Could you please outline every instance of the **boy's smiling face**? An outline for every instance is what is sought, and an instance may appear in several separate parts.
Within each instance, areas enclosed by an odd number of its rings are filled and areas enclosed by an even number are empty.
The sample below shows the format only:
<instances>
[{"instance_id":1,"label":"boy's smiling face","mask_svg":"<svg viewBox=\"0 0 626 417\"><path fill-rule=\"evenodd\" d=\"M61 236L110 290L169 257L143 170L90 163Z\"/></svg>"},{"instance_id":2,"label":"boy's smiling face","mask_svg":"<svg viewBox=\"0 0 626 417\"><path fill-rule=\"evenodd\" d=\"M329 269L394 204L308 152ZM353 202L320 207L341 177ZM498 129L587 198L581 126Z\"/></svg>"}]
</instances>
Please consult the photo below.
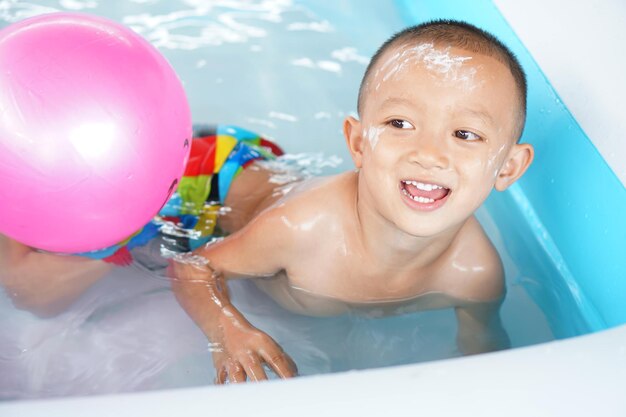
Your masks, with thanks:
<instances>
[{"instance_id":1,"label":"boy's smiling face","mask_svg":"<svg viewBox=\"0 0 626 417\"><path fill-rule=\"evenodd\" d=\"M416 236L432 236L461 225L480 205L494 187L503 190L523 174L532 159L532 147L515 143L520 117L520 101L513 76L504 64L492 57L455 48L436 46L429 42L415 46L399 46L386 51L371 73L364 91L361 120L350 119L346 120L346 135L353 158L360 170L360 198L403 231Z\"/></svg>"}]
</instances>

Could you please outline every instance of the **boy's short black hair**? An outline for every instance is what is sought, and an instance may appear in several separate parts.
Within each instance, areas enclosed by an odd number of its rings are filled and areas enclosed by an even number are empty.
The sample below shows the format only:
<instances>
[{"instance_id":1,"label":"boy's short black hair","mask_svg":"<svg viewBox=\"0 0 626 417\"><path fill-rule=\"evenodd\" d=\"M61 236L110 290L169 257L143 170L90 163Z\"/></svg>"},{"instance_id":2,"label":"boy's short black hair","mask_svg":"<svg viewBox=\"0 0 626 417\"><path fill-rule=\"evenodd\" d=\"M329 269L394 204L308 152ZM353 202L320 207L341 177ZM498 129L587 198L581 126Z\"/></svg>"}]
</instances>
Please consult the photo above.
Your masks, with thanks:
<instances>
[{"instance_id":1,"label":"boy's short black hair","mask_svg":"<svg viewBox=\"0 0 626 417\"><path fill-rule=\"evenodd\" d=\"M442 45L460 48L472 52L486 55L496 59L508 67L514 79L518 92L520 103L520 110L517 134L517 141L521 136L526 116L527 86L526 77L523 69L518 60L508 47L491 34L475 26L465 22L453 20L434 20L407 28L395 34L385 42L372 57L363 77L359 90L357 108L359 114L361 114L363 105L363 98L370 75L382 55L389 49L398 45L404 45L422 41L431 42L436 45Z\"/></svg>"}]
</instances>

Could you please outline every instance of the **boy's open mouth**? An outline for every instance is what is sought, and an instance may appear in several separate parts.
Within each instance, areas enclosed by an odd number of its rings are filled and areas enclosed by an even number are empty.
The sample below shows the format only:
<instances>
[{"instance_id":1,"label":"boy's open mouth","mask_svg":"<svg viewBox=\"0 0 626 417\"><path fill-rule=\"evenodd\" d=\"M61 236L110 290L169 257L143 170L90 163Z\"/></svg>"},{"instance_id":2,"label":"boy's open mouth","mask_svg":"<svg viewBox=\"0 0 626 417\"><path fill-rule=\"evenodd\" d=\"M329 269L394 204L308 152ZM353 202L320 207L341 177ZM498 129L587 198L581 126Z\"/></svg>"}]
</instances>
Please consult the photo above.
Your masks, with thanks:
<instances>
[{"instance_id":1,"label":"boy's open mouth","mask_svg":"<svg viewBox=\"0 0 626 417\"><path fill-rule=\"evenodd\" d=\"M422 182L415 180L402 180L400 184L400 188L403 194L407 198L404 200L409 202L411 207L418 208L424 210L431 210L440 207L445 201L450 193L450 189L447 188L438 184Z\"/></svg>"}]
</instances>

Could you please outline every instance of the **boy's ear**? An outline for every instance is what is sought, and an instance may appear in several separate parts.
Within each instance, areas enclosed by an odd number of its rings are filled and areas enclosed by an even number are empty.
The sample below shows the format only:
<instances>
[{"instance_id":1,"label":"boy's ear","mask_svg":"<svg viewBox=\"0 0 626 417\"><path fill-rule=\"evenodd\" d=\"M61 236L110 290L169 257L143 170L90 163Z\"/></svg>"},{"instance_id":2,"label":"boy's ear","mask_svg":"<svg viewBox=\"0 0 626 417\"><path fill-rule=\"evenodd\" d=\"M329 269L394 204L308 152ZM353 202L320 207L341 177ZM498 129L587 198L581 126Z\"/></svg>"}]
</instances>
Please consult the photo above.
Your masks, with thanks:
<instances>
[{"instance_id":1,"label":"boy's ear","mask_svg":"<svg viewBox=\"0 0 626 417\"><path fill-rule=\"evenodd\" d=\"M518 179L523 175L530 165L534 157L534 149L531 144L524 143L522 144L515 144L509 152L507 159L496 178L495 187L498 191L504 191Z\"/></svg>"},{"instance_id":2,"label":"boy's ear","mask_svg":"<svg viewBox=\"0 0 626 417\"><path fill-rule=\"evenodd\" d=\"M364 142L362 134L361 122L352 116L348 116L344 121L343 130L347 145L352 158L356 167L360 168L362 167L363 151Z\"/></svg>"}]
</instances>

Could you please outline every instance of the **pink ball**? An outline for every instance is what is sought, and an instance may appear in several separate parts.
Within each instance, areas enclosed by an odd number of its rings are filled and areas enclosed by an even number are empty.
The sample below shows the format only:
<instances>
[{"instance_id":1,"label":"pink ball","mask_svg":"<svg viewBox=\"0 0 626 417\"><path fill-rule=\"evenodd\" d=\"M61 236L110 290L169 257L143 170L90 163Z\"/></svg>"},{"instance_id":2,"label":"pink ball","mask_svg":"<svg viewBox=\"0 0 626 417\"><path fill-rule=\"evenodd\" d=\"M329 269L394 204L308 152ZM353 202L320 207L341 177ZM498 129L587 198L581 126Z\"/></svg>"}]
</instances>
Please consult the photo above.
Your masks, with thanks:
<instances>
[{"instance_id":1,"label":"pink ball","mask_svg":"<svg viewBox=\"0 0 626 417\"><path fill-rule=\"evenodd\" d=\"M156 49L130 29L104 18L72 13L54 13L24 20L0 31L0 232L27 245L49 251L71 253L101 249L117 243L136 232L156 214L176 188L188 159L192 129L190 110L183 88L173 69Z\"/></svg>"}]
</instances>

